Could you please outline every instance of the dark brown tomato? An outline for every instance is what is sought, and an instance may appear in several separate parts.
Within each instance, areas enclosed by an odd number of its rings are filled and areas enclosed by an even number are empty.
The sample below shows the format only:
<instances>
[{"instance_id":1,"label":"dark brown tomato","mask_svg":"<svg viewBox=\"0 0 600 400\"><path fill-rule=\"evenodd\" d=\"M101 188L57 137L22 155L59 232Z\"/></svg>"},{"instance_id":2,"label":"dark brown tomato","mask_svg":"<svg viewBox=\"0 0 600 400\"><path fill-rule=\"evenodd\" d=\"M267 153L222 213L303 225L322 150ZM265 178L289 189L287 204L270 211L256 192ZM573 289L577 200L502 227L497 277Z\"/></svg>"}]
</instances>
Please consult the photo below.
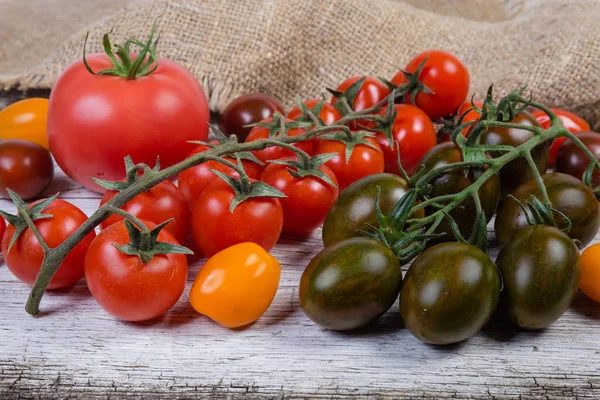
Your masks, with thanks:
<instances>
[{"instance_id":1,"label":"dark brown tomato","mask_svg":"<svg viewBox=\"0 0 600 400\"><path fill-rule=\"evenodd\" d=\"M326 328L334 330L349 330L359 328L368 324L386 312L395 302L402 284L402 269L397 257L387 245L369 238L350 238L327 247L315 256L302 274L299 287L299 298L302 309L312 321Z\"/></svg>"},{"instance_id":2,"label":"dark brown tomato","mask_svg":"<svg viewBox=\"0 0 600 400\"><path fill-rule=\"evenodd\" d=\"M500 177L502 189L502 197L504 197L522 183L534 177L527 161L522 157L512 161L503 167L500 172ZM488 145L502 145L519 146L527 141L535 135L527 130L508 128L491 128L481 137L481 143ZM549 164L549 154L550 142L546 142L536 147L532 152L532 156L538 169L541 173L545 173ZM540 126L539 122L530 114L526 112L521 112L515 116L511 123L520 124L531 126ZM492 152L492 157L498 157L504 153L499 152Z\"/></svg>"},{"instance_id":3,"label":"dark brown tomato","mask_svg":"<svg viewBox=\"0 0 600 400\"><path fill-rule=\"evenodd\" d=\"M590 160L583 150L578 147L572 140L567 139L558 149L555 165L555 171L571 175L577 178L581 179L589 166ZM596 157L600 156L600 134L593 132L583 132L575 134ZM595 188L600 186L600 172L597 168L593 173L592 178L592 186Z\"/></svg>"},{"instance_id":4,"label":"dark brown tomato","mask_svg":"<svg viewBox=\"0 0 600 400\"><path fill-rule=\"evenodd\" d=\"M578 290L581 273L581 267L579 251L571 238L556 228L544 225L534 225L517 232L501 250L497 259L497 264L501 271L504 282L502 298L510 321L524 329L541 329L549 326L565 313Z\"/></svg>"},{"instance_id":5,"label":"dark brown tomato","mask_svg":"<svg viewBox=\"0 0 600 400\"><path fill-rule=\"evenodd\" d=\"M569 234L570 238L577 239L584 247L592 241L600 228L600 206L593 192L579 180L569 175L558 173L550 173L542 176L547 190L549 198L554 208L563 213L568 217L572 224ZM512 199L506 199L499 208L494 227L497 238L501 244L506 244L519 231L529 226L524 212L516 201ZM531 179L520 186L511 194L520 200L530 200L533 194L541 200L541 193L536 180ZM555 214L555 218L560 227L564 227L566 224L559 215Z\"/></svg>"},{"instance_id":6,"label":"dark brown tomato","mask_svg":"<svg viewBox=\"0 0 600 400\"><path fill-rule=\"evenodd\" d=\"M233 100L225 109L221 114L219 120L219 129L227 135L236 135L239 142L243 142L246 138L252 128L246 125L254 124L271 117L277 112L284 115L284 109L280 102L275 98L267 94L259 93L249 93L241 96Z\"/></svg>"},{"instance_id":7,"label":"dark brown tomato","mask_svg":"<svg viewBox=\"0 0 600 400\"><path fill-rule=\"evenodd\" d=\"M0 143L0 196L8 197L7 188L12 190L25 200L33 199L39 197L50 184L53 178L54 166L52 158L50 154L44 147L32 142L21 140L8 140Z\"/></svg>"},{"instance_id":8,"label":"dark brown tomato","mask_svg":"<svg viewBox=\"0 0 600 400\"><path fill-rule=\"evenodd\" d=\"M447 171L431 182L432 186L430 197L434 197L458 193L474 183L475 177L472 172L466 175L463 168L459 168ZM437 145L425 154L420 164L428 171L438 167L463 161L460 149L453 142L448 142ZM482 207L485 212L488 222L496 211L500 197L500 180L498 175L494 175L478 190ZM462 235L468 237L473 228L477 214L476 205L472 198L468 198L458 207L453 210L450 214L456 222ZM442 237L437 241L451 241L455 238L449 223L444 219L437 229L436 233L447 233ZM425 213L430 214L438 210L437 208L428 208Z\"/></svg>"}]
</instances>

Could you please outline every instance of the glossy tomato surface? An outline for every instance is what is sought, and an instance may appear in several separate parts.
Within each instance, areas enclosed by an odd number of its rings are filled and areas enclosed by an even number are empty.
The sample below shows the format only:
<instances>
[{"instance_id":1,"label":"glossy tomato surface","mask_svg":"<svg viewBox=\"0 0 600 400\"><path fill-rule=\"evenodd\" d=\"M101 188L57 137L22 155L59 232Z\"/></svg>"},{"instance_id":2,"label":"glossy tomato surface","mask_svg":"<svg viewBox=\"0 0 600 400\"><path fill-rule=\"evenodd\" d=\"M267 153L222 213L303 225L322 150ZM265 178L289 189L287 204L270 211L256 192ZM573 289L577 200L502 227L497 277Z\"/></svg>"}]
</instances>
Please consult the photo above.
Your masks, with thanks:
<instances>
[{"instance_id":1,"label":"glossy tomato surface","mask_svg":"<svg viewBox=\"0 0 600 400\"><path fill-rule=\"evenodd\" d=\"M183 292L187 280L188 266L186 256L182 254L157 254L145 265L138 256L128 255L117 249L114 245L123 246L131 242L123 220L104 229L90 245L85 261L85 274L87 285L94 298L104 310L118 319L128 321L140 321L147 320L160 316L175 304ZM158 236L158 241L177 245L175 238L163 229ZM152 222L142 221L150 230L156 226Z\"/></svg>"},{"instance_id":2,"label":"glossy tomato surface","mask_svg":"<svg viewBox=\"0 0 600 400\"><path fill-rule=\"evenodd\" d=\"M589 166L591 161L584 151L577 146L570 138L558 149L554 171L563 173L582 179L584 174ZM593 132L583 132L576 135L583 143L596 157L600 157L600 134ZM600 184L600 171L596 168L592 174L592 187L597 188Z\"/></svg>"},{"instance_id":3,"label":"glossy tomato surface","mask_svg":"<svg viewBox=\"0 0 600 400\"><path fill-rule=\"evenodd\" d=\"M391 93L385 84L378 79L371 77L355 76L348 79L341 83L336 90L339 92L346 92L348 88L364 77L365 79L356 96L351 106L355 112L362 111L372 108L384 100ZM350 129L359 130L363 127L369 124L369 120L357 120L351 122L349 125ZM332 104L336 104L337 100L334 96L331 101Z\"/></svg>"},{"instance_id":4,"label":"glossy tomato surface","mask_svg":"<svg viewBox=\"0 0 600 400\"><path fill-rule=\"evenodd\" d=\"M38 144L47 149L49 148L48 140L46 132L48 109L48 99L42 98L31 98L12 103L0 111L0 139L5 140L17 139L26 140Z\"/></svg>"},{"instance_id":5,"label":"glossy tomato surface","mask_svg":"<svg viewBox=\"0 0 600 400\"><path fill-rule=\"evenodd\" d=\"M588 297L596 302L600 303L600 244L596 244L585 249L581 255L581 261L582 267L580 285L581 291Z\"/></svg>"},{"instance_id":6,"label":"glossy tomato surface","mask_svg":"<svg viewBox=\"0 0 600 400\"><path fill-rule=\"evenodd\" d=\"M227 135L236 135L241 143L244 141L252 128L247 125L254 124L271 117L277 112L283 115L284 111L283 107L279 101L271 95L260 93L251 93L240 96L232 101L221 114L219 118L219 129Z\"/></svg>"},{"instance_id":7,"label":"glossy tomato surface","mask_svg":"<svg viewBox=\"0 0 600 400\"><path fill-rule=\"evenodd\" d=\"M135 163L144 163L153 166L159 156L162 168L170 166L184 159L195 146L187 141L195 140L206 141L208 134L209 111L206 97L200 85L191 73L172 61L159 59L157 69L149 75L132 80L111 76L89 74L80 58L72 64L61 74L52 91L50 98L48 118L48 136L51 150L57 162L67 175L90 190L104 192L90 177L116 181L125 178L124 157L130 155ZM91 54L86 58L94 72L113 67L107 55Z\"/></svg>"},{"instance_id":8,"label":"glossy tomato surface","mask_svg":"<svg viewBox=\"0 0 600 400\"><path fill-rule=\"evenodd\" d=\"M25 229L14 244L9 252L8 248L16 229L13 225L8 224L2 240L2 253L8 269L20 280L29 285L33 285L41 267L44 255L43 250L31 229ZM60 199L56 199L43 210L43 214L51 214L52 218L39 219L33 222L50 248L57 247L82 225L87 219L86 215L78 208L72 204ZM47 289L59 289L69 287L78 282L84 276L84 260L90 244L95 237L96 232L92 231L70 252L62 263L50 282Z\"/></svg>"},{"instance_id":9,"label":"glossy tomato surface","mask_svg":"<svg viewBox=\"0 0 600 400\"><path fill-rule=\"evenodd\" d=\"M587 122L577 115L565 110L557 108L550 108L559 118L563 124L564 127L572 133L584 132L592 130ZM551 127L550 116L541 110L537 109L532 112L532 114L538 121L542 127L542 128L547 129ZM565 137L561 137L554 140L550 148L550 154L549 165L552 166L555 164L556 155L559 149L566 139Z\"/></svg>"},{"instance_id":10,"label":"glossy tomato surface","mask_svg":"<svg viewBox=\"0 0 600 400\"><path fill-rule=\"evenodd\" d=\"M265 163L271 160L276 160L284 157L295 156L293 151L276 146L272 146L262 150L254 151L255 156L261 161ZM268 139L270 134L268 127L254 126L245 140L246 143L262 139ZM293 144L297 148L304 151L310 155L314 154L314 140L309 140ZM286 131L287 136L297 136L306 133L306 130L302 128L292 128ZM273 123L273 118L269 118L260 122ZM294 121L289 118L285 120L286 124ZM280 134L279 129L275 135L276 137Z\"/></svg>"},{"instance_id":11,"label":"glossy tomato surface","mask_svg":"<svg viewBox=\"0 0 600 400\"><path fill-rule=\"evenodd\" d=\"M11 189L24 200L34 199L40 196L48 187L52 181L54 173L54 164L50 153L44 148L38 144L27 141L14 139L0 142L0 195L4 197L8 197L7 189Z\"/></svg>"}]
</instances>

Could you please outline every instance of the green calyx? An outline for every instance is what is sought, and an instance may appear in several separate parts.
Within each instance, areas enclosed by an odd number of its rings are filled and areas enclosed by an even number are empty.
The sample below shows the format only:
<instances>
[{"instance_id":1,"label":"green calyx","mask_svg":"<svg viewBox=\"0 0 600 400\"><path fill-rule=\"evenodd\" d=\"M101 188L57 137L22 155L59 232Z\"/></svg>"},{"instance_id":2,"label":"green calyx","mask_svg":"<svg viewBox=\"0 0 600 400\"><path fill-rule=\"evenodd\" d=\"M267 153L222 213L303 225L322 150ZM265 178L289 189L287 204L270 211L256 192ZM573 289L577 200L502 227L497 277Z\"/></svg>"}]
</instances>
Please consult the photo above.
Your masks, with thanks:
<instances>
[{"instance_id":1,"label":"green calyx","mask_svg":"<svg viewBox=\"0 0 600 400\"><path fill-rule=\"evenodd\" d=\"M388 81L385 81L387 87L396 91L395 98L402 98L407 95L409 96L410 104L415 105L416 101L416 97L418 93L435 94L432 90L421 82L420 75L426 64L428 59L424 59L413 73L401 70L407 80L408 81L398 86Z\"/></svg>"},{"instance_id":2,"label":"green calyx","mask_svg":"<svg viewBox=\"0 0 600 400\"><path fill-rule=\"evenodd\" d=\"M272 139L278 136L287 136L287 132L291 129L300 128L305 129L309 129L312 125L312 123L305 122L300 120L286 121L286 118L278 112L275 112L270 122L260 122L248 126L255 127L260 127L267 128L269 132L268 139Z\"/></svg>"},{"instance_id":3,"label":"green calyx","mask_svg":"<svg viewBox=\"0 0 600 400\"><path fill-rule=\"evenodd\" d=\"M299 179L310 176L315 177L323 181L327 184L336 189L338 188L331 178L321 170L319 168L328 161L339 155L336 153L327 153L318 155L308 158L308 166L301 159L297 160L272 160L271 163L289 166L288 171L292 177Z\"/></svg>"},{"instance_id":4,"label":"green calyx","mask_svg":"<svg viewBox=\"0 0 600 400\"><path fill-rule=\"evenodd\" d=\"M29 208L23 200L12 190L8 189L7 191L11 199L17 208L17 214L15 215L10 214L0 209L0 215L7 220L9 224L13 225L16 229L9 243L8 252L10 252L13 246L20 236L28 227L30 228L34 221L44 219L53 218L53 215L47 214L43 214L43 210L51 204L58 197L58 193ZM40 233L35 229L33 232L37 235ZM43 241L38 237L38 242L43 243Z\"/></svg>"},{"instance_id":5,"label":"green calyx","mask_svg":"<svg viewBox=\"0 0 600 400\"><path fill-rule=\"evenodd\" d=\"M379 152L382 152L376 145L365 139L374 137L376 135L372 132L366 131L349 132L341 131L338 131L320 136L321 140L328 140L337 141L341 142L345 144L345 161L347 165L354 149L358 145L364 145L369 147Z\"/></svg>"},{"instance_id":6,"label":"green calyx","mask_svg":"<svg viewBox=\"0 0 600 400\"><path fill-rule=\"evenodd\" d=\"M90 177L95 183L107 190L120 191L124 190L134 184L145 174L149 172L158 172L160 169L160 160L158 157L155 165L152 169L147 165L142 163L134 164L131 157L127 155L124 160L125 163L126 177L124 181L111 181L99 179L94 177Z\"/></svg>"},{"instance_id":7,"label":"green calyx","mask_svg":"<svg viewBox=\"0 0 600 400\"><path fill-rule=\"evenodd\" d=\"M365 81L366 77L362 77L350 86L343 92L327 88L327 91L333 95L337 100L334 106L339 111L344 115L348 115L354 111L354 104L359 92Z\"/></svg>"},{"instance_id":8,"label":"green calyx","mask_svg":"<svg viewBox=\"0 0 600 400\"><path fill-rule=\"evenodd\" d=\"M86 59L86 48L89 32L86 34L83 52L83 62L86 69L93 75L99 75L118 76L127 79L136 79L153 73L158 67L158 59L156 55L156 50L158 39L154 40L154 36L158 19L158 17L154 22L151 32L146 43L133 39L128 39L123 46L118 44L111 44L109 36L112 31L104 35L103 40L104 53L109 57L113 64L113 68L105 69L97 72L93 71ZM132 49L132 45L142 49L133 60L131 56Z\"/></svg>"},{"instance_id":9,"label":"green calyx","mask_svg":"<svg viewBox=\"0 0 600 400\"><path fill-rule=\"evenodd\" d=\"M295 120L297 121L304 122L313 124L317 127L321 127L326 126L325 122L320 118L320 115L326 102L324 99L320 101L311 108L309 109L305 103L297 96L297 103L302 115Z\"/></svg>"},{"instance_id":10,"label":"green calyx","mask_svg":"<svg viewBox=\"0 0 600 400\"><path fill-rule=\"evenodd\" d=\"M173 219L161 223L151 230L149 229L138 219L124 212L118 214L124 216L124 223L130 239L130 244L122 245L113 244L113 246L123 253L129 255L138 257L143 264L150 262L156 255L163 254L182 254L193 255L192 251L184 246L158 241L159 234Z\"/></svg>"},{"instance_id":11,"label":"green calyx","mask_svg":"<svg viewBox=\"0 0 600 400\"><path fill-rule=\"evenodd\" d=\"M214 124L209 124L210 128L217 141L217 144L208 142L200 141L189 141L188 143L206 146L212 149L229 142L237 143L237 138L234 134L228 137L219 129ZM264 163L255 156L252 152L248 151L243 151L230 154L231 157L238 158L242 160L250 161L264 167Z\"/></svg>"},{"instance_id":12,"label":"green calyx","mask_svg":"<svg viewBox=\"0 0 600 400\"><path fill-rule=\"evenodd\" d=\"M528 225L546 225L555 227L567 234L572 229L572 224L569 218L562 212L546 204L533 195L531 196L529 201L521 201L512 195L509 195L510 198L518 203L520 207L523 211ZM554 214L558 215L567 226L560 228L554 216Z\"/></svg>"},{"instance_id":13,"label":"green calyx","mask_svg":"<svg viewBox=\"0 0 600 400\"><path fill-rule=\"evenodd\" d=\"M230 205L230 212L233 213L237 206L243 202L251 198L264 197L284 198L287 196L280 191L265 183L260 181L250 182L249 178L244 174L238 179L231 177L217 170L210 170L216 175L230 186L234 192L234 197Z\"/></svg>"}]
</instances>

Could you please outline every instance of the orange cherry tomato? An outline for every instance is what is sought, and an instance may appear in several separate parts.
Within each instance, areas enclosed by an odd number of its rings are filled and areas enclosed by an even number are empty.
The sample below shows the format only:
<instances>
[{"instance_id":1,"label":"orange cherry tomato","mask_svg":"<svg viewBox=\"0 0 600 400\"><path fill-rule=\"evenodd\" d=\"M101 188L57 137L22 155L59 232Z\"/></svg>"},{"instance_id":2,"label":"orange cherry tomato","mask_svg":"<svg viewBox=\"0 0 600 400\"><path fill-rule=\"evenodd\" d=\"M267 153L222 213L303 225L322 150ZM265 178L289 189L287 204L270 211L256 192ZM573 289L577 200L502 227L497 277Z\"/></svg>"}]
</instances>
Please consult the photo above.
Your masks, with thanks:
<instances>
[{"instance_id":1,"label":"orange cherry tomato","mask_svg":"<svg viewBox=\"0 0 600 400\"><path fill-rule=\"evenodd\" d=\"M19 101L9 105L0 111L0 139L4 140L15 139L20 139L36 143L47 149L49 148L46 130L46 124L48 112L48 99L42 98L32 98Z\"/></svg>"},{"instance_id":2,"label":"orange cherry tomato","mask_svg":"<svg viewBox=\"0 0 600 400\"><path fill-rule=\"evenodd\" d=\"M234 245L212 256L201 268L193 283L190 293L190 303L196 311L209 317L224 327L233 328L241 327L255 322L269 307L278 289L281 269L278 261L260 246L254 243L247 242Z\"/></svg>"},{"instance_id":3,"label":"orange cherry tomato","mask_svg":"<svg viewBox=\"0 0 600 400\"><path fill-rule=\"evenodd\" d=\"M595 301L600 303L600 243L593 245L584 250L581 256L582 271L581 275L580 286L581 291L588 297Z\"/></svg>"}]
</instances>

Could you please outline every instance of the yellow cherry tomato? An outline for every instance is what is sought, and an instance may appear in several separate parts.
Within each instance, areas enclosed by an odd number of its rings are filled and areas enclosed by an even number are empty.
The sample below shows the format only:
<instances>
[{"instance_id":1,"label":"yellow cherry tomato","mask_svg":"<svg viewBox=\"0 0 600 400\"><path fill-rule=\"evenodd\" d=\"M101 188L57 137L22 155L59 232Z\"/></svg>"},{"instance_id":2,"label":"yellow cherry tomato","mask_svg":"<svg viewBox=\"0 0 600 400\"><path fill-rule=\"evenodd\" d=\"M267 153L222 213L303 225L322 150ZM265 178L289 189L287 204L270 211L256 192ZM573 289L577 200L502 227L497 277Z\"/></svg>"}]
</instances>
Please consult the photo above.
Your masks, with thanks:
<instances>
[{"instance_id":1,"label":"yellow cherry tomato","mask_svg":"<svg viewBox=\"0 0 600 400\"><path fill-rule=\"evenodd\" d=\"M201 268L193 283L190 293L190 303L196 311L207 316L223 326L230 328L235 328L247 325L256 321L268 309L278 289L281 269L278 261L260 246L254 243L241 243L225 249L211 257Z\"/></svg>"},{"instance_id":2,"label":"yellow cherry tomato","mask_svg":"<svg viewBox=\"0 0 600 400\"><path fill-rule=\"evenodd\" d=\"M32 98L19 101L9 105L0 111L0 138L3 140L16 139L20 139L36 143L48 149L49 148L46 130L46 125L48 110L48 99L40 98Z\"/></svg>"},{"instance_id":3,"label":"yellow cherry tomato","mask_svg":"<svg viewBox=\"0 0 600 400\"><path fill-rule=\"evenodd\" d=\"M585 295L597 302L600 302L600 243L598 243L585 249L581 256L582 271L581 274L580 288Z\"/></svg>"}]
</instances>

